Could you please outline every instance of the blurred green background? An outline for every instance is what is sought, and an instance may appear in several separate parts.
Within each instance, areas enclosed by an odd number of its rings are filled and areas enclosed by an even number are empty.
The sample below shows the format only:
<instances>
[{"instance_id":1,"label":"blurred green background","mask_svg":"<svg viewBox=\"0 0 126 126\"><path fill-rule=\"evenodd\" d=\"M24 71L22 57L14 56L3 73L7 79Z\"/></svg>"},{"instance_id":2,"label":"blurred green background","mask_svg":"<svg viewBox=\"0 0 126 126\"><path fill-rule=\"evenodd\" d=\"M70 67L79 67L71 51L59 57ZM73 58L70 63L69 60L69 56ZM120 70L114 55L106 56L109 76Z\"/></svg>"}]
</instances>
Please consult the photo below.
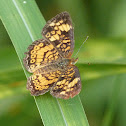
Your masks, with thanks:
<instances>
[{"instance_id":1,"label":"blurred green background","mask_svg":"<svg viewBox=\"0 0 126 126\"><path fill-rule=\"evenodd\" d=\"M73 21L74 30L75 38L75 45L74 56L78 49L86 38L88 34L89 38L80 51L78 55L79 60L77 64L81 75L82 85L82 89L80 95L90 126L126 126L126 85L126 46L126 1L124 0L116 1L118 0L107 0L102 1L90 0L91 1L81 0L36 0L36 2L46 20L46 21L50 19L59 13L65 11L69 12ZM31 125L32 126L38 125L38 126L42 125L40 117L36 106L33 97L30 96L29 91L26 90L26 78L11 41L1 21L0 22L0 83L0 124L7 126L13 125L23 126L21 125L27 126Z\"/></svg>"}]
</instances>

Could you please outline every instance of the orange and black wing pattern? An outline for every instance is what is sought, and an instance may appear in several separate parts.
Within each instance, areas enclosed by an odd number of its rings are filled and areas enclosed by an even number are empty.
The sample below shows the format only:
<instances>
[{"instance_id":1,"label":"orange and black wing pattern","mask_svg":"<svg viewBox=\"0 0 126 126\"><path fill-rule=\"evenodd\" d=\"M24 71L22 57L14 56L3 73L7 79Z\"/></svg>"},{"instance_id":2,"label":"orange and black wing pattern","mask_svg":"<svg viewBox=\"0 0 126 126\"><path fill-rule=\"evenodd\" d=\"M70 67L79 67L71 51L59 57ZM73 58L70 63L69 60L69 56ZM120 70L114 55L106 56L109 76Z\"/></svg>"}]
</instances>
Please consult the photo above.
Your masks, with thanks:
<instances>
[{"instance_id":1,"label":"orange and black wing pattern","mask_svg":"<svg viewBox=\"0 0 126 126\"><path fill-rule=\"evenodd\" d=\"M81 83L80 76L78 68L74 65L71 65L66 68L66 69L61 75L58 80L53 86L50 91L50 93L54 96L58 98L67 99L71 98L78 94L79 94L79 93L81 89Z\"/></svg>"},{"instance_id":2,"label":"orange and black wing pattern","mask_svg":"<svg viewBox=\"0 0 126 126\"><path fill-rule=\"evenodd\" d=\"M78 69L74 64L76 60L71 59L71 56L73 52L74 48L74 33L72 23L70 16L67 12L62 12L47 22L47 23L43 29L42 32L44 39L41 39L37 40L31 44L28 48L28 51L24 54L26 54L26 56L23 60L24 65L28 72L33 73L28 79L27 82L27 89L30 90L31 94L32 95L36 96L41 95L49 91L51 95L57 98L67 99L75 96L79 93L81 89L81 85L80 76Z\"/></svg>"},{"instance_id":3,"label":"orange and black wing pattern","mask_svg":"<svg viewBox=\"0 0 126 126\"><path fill-rule=\"evenodd\" d=\"M63 12L59 14L55 16L55 17L48 21L44 28L43 27L42 33L43 37L48 41L54 45L54 46L60 54L62 57L66 58L70 58L73 52L74 48L74 33L72 23L70 16L67 12Z\"/></svg>"},{"instance_id":4,"label":"orange and black wing pattern","mask_svg":"<svg viewBox=\"0 0 126 126\"><path fill-rule=\"evenodd\" d=\"M61 57L58 52L54 47L54 46L47 41L43 39L39 39L41 40L38 40L32 43L28 48L28 52L24 53L26 54L26 56L23 61L24 63L24 65L28 71L32 73L38 69L42 67L46 66L51 63L55 62L60 59L61 59Z\"/></svg>"},{"instance_id":5,"label":"orange and black wing pattern","mask_svg":"<svg viewBox=\"0 0 126 126\"><path fill-rule=\"evenodd\" d=\"M31 94L32 95L36 96L41 95L47 92L48 90L49 92L50 87L54 86L53 85L58 79L61 74L62 73L58 70L55 71L49 72L48 72L45 74L40 73L34 74L28 78L27 83L27 89L30 90Z\"/></svg>"}]
</instances>

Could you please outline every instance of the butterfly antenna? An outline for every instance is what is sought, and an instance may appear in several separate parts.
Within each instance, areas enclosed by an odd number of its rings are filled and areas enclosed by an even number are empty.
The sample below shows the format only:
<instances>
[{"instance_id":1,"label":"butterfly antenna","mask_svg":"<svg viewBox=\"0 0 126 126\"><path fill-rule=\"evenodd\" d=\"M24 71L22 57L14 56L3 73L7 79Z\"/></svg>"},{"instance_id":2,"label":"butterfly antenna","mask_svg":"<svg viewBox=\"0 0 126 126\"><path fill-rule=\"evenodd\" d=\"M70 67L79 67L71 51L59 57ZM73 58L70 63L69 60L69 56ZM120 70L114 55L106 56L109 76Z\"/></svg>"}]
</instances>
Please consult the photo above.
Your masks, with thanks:
<instances>
[{"instance_id":1,"label":"butterfly antenna","mask_svg":"<svg viewBox=\"0 0 126 126\"><path fill-rule=\"evenodd\" d=\"M83 45L87 40L89 37L88 35L85 40L80 47L74 57L76 57Z\"/></svg>"}]
</instances>

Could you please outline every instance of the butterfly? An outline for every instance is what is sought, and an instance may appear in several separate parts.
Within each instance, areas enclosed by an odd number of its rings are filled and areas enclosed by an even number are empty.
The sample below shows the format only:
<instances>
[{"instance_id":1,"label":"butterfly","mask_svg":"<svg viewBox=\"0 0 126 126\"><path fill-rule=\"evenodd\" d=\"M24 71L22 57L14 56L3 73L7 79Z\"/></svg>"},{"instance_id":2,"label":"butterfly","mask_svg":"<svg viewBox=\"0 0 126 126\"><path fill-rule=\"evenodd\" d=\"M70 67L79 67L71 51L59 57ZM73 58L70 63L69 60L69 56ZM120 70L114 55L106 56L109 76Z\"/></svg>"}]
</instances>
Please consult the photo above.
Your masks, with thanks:
<instances>
[{"instance_id":1,"label":"butterfly","mask_svg":"<svg viewBox=\"0 0 126 126\"><path fill-rule=\"evenodd\" d=\"M77 62L78 58L74 59L75 58L71 58L74 48L74 31L71 18L68 12L63 12L50 19L44 27L42 31L42 33L43 39L40 39L35 41L28 47L28 51L25 53L26 55L23 61L25 67L30 73L34 74L28 78L27 81L27 89L30 90L31 94L35 96L42 95L49 91L51 95L57 98L68 99L73 97L77 95L81 90L81 81L79 72L78 68L74 65Z\"/></svg>"}]
</instances>

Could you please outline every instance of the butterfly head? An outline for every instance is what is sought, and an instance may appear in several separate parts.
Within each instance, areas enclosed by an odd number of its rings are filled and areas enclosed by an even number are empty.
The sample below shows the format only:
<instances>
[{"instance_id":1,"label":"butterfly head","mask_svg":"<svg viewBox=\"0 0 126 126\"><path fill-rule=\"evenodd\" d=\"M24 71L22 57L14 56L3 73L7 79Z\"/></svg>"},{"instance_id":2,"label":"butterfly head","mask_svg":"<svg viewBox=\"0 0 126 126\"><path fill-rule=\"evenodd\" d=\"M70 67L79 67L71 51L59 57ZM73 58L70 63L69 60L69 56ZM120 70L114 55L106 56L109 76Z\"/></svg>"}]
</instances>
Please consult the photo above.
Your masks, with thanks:
<instances>
[{"instance_id":1,"label":"butterfly head","mask_svg":"<svg viewBox=\"0 0 126 126\"><path fill-rule=\"evenodd\" d=\"M75 65L78 60L78 58L74 59L73 57L70 62L70 64L74 65L74 63Z\"/></svg>"}]
</instances>

